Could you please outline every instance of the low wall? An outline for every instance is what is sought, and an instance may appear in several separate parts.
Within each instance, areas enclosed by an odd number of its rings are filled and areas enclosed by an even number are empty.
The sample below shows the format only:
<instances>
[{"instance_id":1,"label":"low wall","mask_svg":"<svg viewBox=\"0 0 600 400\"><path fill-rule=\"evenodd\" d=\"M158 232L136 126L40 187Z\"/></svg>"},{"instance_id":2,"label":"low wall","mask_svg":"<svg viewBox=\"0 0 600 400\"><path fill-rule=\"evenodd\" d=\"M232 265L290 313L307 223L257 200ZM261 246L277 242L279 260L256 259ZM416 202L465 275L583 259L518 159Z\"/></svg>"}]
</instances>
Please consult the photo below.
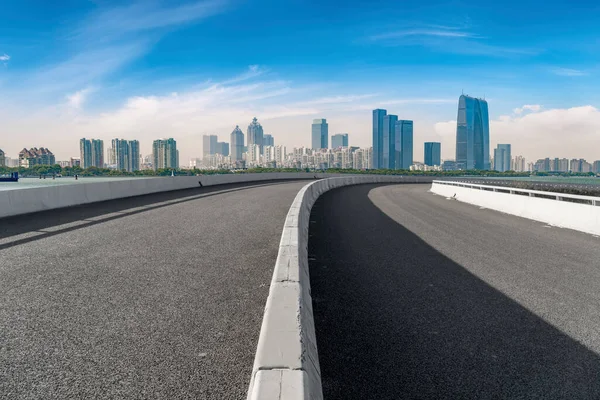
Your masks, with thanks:
<instances>
[{"instance_id":1,"label":"low wall","mask_svg":"<svg viewBox=\"0 0 600 400\"><path fill-rule=\"evenodd\" d=\"M280 243L279 251L267 300L248 393L248 400L310 400L323 400L320 370L314 324L307 255L309 225L312 206L321 194L338 187L369 183L432 183L432 177L353 176L317 180L301 188L292 204L286 218Z\"/></svg>"},{"instance_id":2,"label":"low wall","mask_svg":"<svg viewBox=\"0 0 600 400\"><path fill-rule=\"evenodd\" d=\"M542 222L559 227L568 228L600 236L600 198L594 197L513 188L445 181L433 181L431 189L433 193L464 202L518 216Z\"/></svg>"},{"instance_id":3,"label":"low wall","mask_svg":"<svg viewBox=\"0 0 600 400\"><path fill-rule=\"evenodd\" d=\"M271 180L282 180L311 179L326 176L322 174L306 173L255 173L253 174L232 174L193 176L161 177L137 179L126 179L110 181L68 184L0 191L0 218L5 217L96 202L169 191L200 187L199 182L204 186L208 186L233 183L252 182Z\"/></svg>"}]
</instances>

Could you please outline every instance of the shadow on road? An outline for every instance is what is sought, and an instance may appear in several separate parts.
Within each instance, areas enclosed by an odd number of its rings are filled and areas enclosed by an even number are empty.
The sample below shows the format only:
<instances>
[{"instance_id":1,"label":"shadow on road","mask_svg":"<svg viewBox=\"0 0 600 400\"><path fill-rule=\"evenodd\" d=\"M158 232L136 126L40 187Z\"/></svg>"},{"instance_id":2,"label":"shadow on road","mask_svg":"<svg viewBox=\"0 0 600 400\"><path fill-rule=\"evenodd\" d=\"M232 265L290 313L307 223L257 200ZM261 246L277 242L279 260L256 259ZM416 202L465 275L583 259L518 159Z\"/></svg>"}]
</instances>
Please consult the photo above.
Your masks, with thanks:
<instances>
[{"instance_id":1,"label":"shadow on road","mask_svg":"<svg viewBox=\"0 0 600 400\"><path fill-rule=\"evenodd\" d=\"M158 193L95 203L4 218L0 218L0 240L23 234L33 233L33 235L5 243L0 243L0 250L40 239L127 216L171 205L243 190L273 185L289 183L291 181L264 181L235 184L228 184ZM66 225L58 229L51 228Z\"/></svg>"},{"instance_id":2,"label":"shadow on road","mask_svg":"<svg viewBox=\"0 0 600 400\"><path fill-rule=\"evenodd\" d=\"M378 209L367 197L374 185L362 185L335 190L327 193L318 200L312 212L309 245L310 272L318 347L325 399L486 399L493 398L600 399L600 358L594 353L449 259Z\"/></svg>"}]
</instances>

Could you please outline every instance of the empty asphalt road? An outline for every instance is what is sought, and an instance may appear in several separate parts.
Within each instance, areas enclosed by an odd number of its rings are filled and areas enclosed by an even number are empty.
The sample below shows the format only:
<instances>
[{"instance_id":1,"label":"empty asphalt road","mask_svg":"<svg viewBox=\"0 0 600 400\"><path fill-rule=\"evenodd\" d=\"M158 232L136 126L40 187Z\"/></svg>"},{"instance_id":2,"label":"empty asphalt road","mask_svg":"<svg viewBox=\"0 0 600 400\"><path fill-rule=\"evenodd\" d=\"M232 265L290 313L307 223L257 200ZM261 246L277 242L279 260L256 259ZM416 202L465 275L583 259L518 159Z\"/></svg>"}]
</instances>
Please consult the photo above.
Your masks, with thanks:
<instances>
[{"instance_id":1,"label":"empty asphalt road","mask_svg":"<svg viewBox=\"0 0 600 400\"><path fill-rule=\"evenodd\" d=\"M265 305L283 224L290 205L305 181L220 186L144 196L0 220L0 399L243 399L246 394Z\"/></svg>"},{"instance_id":2,"label":"empty asphalt road","mask_svg":"<svg viewBox=\"0 0 600 400\"><path fill-rule=\"evenodd\" d=\"M591 235L554 227L447 199L428 192L429 185L364 185L343 188L326 193L316 204L311 217L309 252L311 281L317 338L325 399L600 399L600 239Z\"/></svg>"}]
</instances>

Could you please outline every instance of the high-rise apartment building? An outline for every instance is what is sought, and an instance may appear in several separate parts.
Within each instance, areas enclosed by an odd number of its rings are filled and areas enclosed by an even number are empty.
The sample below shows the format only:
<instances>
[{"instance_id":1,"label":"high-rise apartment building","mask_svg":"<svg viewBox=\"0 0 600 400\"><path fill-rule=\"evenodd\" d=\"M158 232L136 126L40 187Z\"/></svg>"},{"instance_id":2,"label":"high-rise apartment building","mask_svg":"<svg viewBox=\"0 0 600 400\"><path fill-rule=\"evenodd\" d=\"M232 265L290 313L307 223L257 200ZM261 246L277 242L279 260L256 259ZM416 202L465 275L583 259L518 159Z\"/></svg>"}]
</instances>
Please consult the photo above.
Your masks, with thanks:
<instances>
[{"instance_id":1,"label":"high-rise apartment building","mask_svg":"<svg viewBox=\"0 0 600 400\"><path fill-rule=\"evenodd\" d=\"M91 167L104 168L104 149L102 140L94 139L87 140L89 139L82 138L80 141L80 159L82 164L82 168L87 168Z\"/></svg>"},{"instance_id":2,"label":"high-rise apartment building","mask_svg":"<svg viewBox=\"0 0 600 400\"><path fill-rule=\"evenodd\" d=\"M128 147L129 157L127 167L127 172L132 172L140 170L140 159L141 159L140 155L139 140L132 140L128 142Z\"/></svg>"},{"instance_id":3,"label":"high-rise apartment building","mask_svg":"<svg viewBox=\"0 0 600 400\"><path fill-rule=\"evenodd\" d=\"M511 169L517 172L525 172L527 167L525 158L522 156L516 156L513 161L512 164Z\"/></svg>"},{"instance_id":4,"label":"high-rise apartment building","mask_svg":"<svg viewBox=\"0 0 600 400\"><path fill-rule=\"evenodd\" d=\"M388 112L383 109L374 109L373 112L373 128L372 139L373 143L372 150L372 168L376 169L383 168L383 149L384 145L383 138L383 134L384 118Z\"/></svg>"},{"instance_id":5,"label":"high-rise apartment building","mask_svg":"<svg viewBox=\"0 0 600 400\"><path fill-rule=\"evenodd\" d=\"M331 140L331 148L334 149L342 147L348 147L348 134L346 133L342 133L338 134L332 135Z\"/></svg>"},{"instance_id":6,"label":"high-rise apartment building","mask_svg":"<svg viewBox=\"0 0 600 400\"><path fill-rule=\"evenodd\" d=\"M176 141L172 138L167 139L158 139L153 142L153 161L152 165L154 170L162 169L167 168L178 168L178 152L176 146Z\"/></svg>"},{"instance_id":7,"label":"high-rise apartment building","mask_svg":"<svg viewBox=\"0 0 600 400\"><path fill-rule=\"evenodd\" d=\"M512 158L511 153L511 144L498 144L496 149L494 149L494 170L501 172L505 172L511 170L511 162Z\"/></svg>"},{"instance_id":8,"label":"high-rise apartment building","mask_svg":"<svg viewBox=\"0 0 600 400\"><path fill-rule=\"evenodd\" d=\"M2 167L6 166L6 157L4 152L0 149L0 167Z\"/></svg>"},{"instance_id":9,"label":"high-rise apartment building","mask_svg":"<svg viewBox=\"0 0 600 400\"><path fill-rule=\"evenodd\" d=\"M91 162L92 166L99 168L104 168L104 145L102 140L95 139L91 139Z\"/></svg>"},{"instance_id":10,"label":"high-rise apartment building","mask_svg":"<svg viewBox=\"0 0 600 400\"><path fill-rule=\"evenodd\" d=\"M403 169L408 170L413 163L413 120L399 120L395 122L394 131L394 162L393 169Z\"/></svg>"},{"instance_id":11,"label":"high-rise apartment building","mask_svg":"<svg viewBox=\"0 0 600 400\"><path fill-rule=\"evenodd\" d=\"M111 148L114 153L114 160L112 164L115 165L117 170L131 172L140 170L139 141L135 140L129 141L116 138L111 141Z\"/></svg>"},{"instance_id":12,"label":"high-rise apartment building","mask_svg":"<svg viewBox=\"0 0 600 400\"><path fill-rule=\"evenodd\" d=\"M84 138L80 139L80 153L81 167L83 168L87 168L91 166L91 159L92 161L91 152L91 141Z\"/></svg>"},{"instance_id":13,"label":"high-rise apartment building","mask_svg":"<svg viewBox=\"0 0 600 400\"><path fill-rule=\"evenodd\" d=\"M203 157L207 157L207 156L216 154L218 139L219 138L215 135L203 135Z\"/></svg>"},{"instance_id":14,"label":"high-rise apartment building","mask_svg":"<svg viewBox=\"0 0 600 400\"><path fill-rule=\"evenodd\" d=\"M490 166L489 155L489 128L488 105L485 100L479 99L464 95L461 95L459 99L457 122L456 149L456 162L459 168L468 170L472 169L485 170L489 170Z\"/></svg>"},{"instance_id":15,"label":"high-rise apartment building","mask_svg":"<svg viewBox=\"0 0 600 400\"><path fill-rule=\"evenodd\" d=\"M263 146L274 146L274 140L273 136L269 134L265 134L263 138Z\"/></svg>"},{"instance_id":16,"label":"high-rise apartment building","mask_svg":"<svg viewBox=\"0 0 600 400\"><path fill-rule=\"evenodd\" d=\"M395 151L396 142L395 138L396 126L396 122L398 121L398 117L396 115L388 114L383 117L383 150L382 163L379 168L388 169L394 169L395 167L396 149Z\"/></svg>"},{"instance_id":17,"label":"high-rise apartment building","mask_svg":"<svg viewBox=\"0 0 600 400\"><path fill-rule=\"evenodd\" d=\"M312 125L311 137L312 149L328 149L328 125L325 119L314 119Z\"/></svg>"},{"instance_id":18,"label":"high-rise apartment building","mask_svg":"<svg viewBox=\"0 0 600 400\"><path fill-rule=\"evenodd\" d=\"M441 166L441 142L424 142L424 164L430 166Z\"/></svg>"},{"instance_id":19,"label":"high-rise apartment building","mask_svg":"<svg viewBox=\"0 0 600 400\"><path fill-rule=\"evenodd\" d=\"M234 163L236 161L240 161L243 159L244 147L244 134L237 125L230 135L230 149L231 159Z\"/></svg>"},{"instance_id":20,"label":"high-rise apartment building","mask_svg":"<svg viewBox=\"0 0 600 400\"><path fill-rule=\"evenodd\" d=\"M263 128L255 116L252 121L248 126L247 131L247 140L248 146L254 144L259 146L260 154L263 154L264 138L264 133Z\"/></svg>"},{"instance_id":21,"label":"high-rise apartment building","mask_svg":"<svg viewBox=\"0 0 600 400\"><path fill-rule=\"evenodd\" d=\"M47 148L42 147L40 148L35 148L27 149L25 148L19 152L19 167L29 168L35 165L54 165L56 162L54 154Z\"/></svg>"}]
</instances>

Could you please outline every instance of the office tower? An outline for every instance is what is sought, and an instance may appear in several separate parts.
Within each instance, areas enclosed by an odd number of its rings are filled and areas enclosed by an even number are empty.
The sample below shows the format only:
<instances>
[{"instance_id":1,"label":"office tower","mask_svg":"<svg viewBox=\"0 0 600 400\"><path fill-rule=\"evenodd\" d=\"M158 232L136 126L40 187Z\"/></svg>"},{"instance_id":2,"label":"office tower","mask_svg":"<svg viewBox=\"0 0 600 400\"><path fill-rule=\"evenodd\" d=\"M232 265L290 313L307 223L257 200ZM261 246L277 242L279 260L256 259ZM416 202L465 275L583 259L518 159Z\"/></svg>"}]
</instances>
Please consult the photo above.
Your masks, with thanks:
<instances>
[{"instance_id":1,"label":"office tower","mask_svg":"<svg viewBox=\"0 0 600 400\"><path fill-rule=\"evenodd\" d=\"M216 135L203 135L203 157L206 157L210 155L216 154L217 145L218 139Z\"/></svg>"},{"instance_id":2,"label":"office tower","mask_svg":"<svg viewBox=\"0 0 600 400\"><path fill-rule=\"evenodd\" d=\"M441 142L424 142L424 164L430 166L437 166L441 165Z\"/></svg>"},{"instance_id":3,"label":"office tower","mask_svg":"<svg viewBox=\"0 0 600 400\"><path fill-rule=\"evenodd\" d=\"M485 100L479 99L464 95L461 95L459 99L457 122L456 149L456 162L460 169L471 170L469 169L489 170L490 166L489 157L489 128L488 105Z\"/></svg>"},{"instance_id":4,"label":"office tower","mask_svg":"<svg viewBox=\"0 0 600 400\"><path fill-rule=\"evenodd\" d=\"M219 154L223 156L229 156L229 143L225 142L217 142L216 147L215 154Z\"/></svg>"},{"instance_id":5,"label":"office tower","mask_svg":"<svg viewBox=\"0 0 600 400\"><path fill-rule=\"evenodd\" d=\"M0 167L2 167L6 166L6 157L4 152L0 149Z\"/></svg>"},{"instance_id":6,"label":"office tower","mask_svg":"<svg viewBox=\"0 0 600 400\"><path fill-rule=\"evenodd\" d=\"M232 132L230 138L230 149L231 159L233 162L242 160L244 151L244 136L243 132L238 128L240 127L236 125L235 129Z\"/></svg>"},{"instance_id":7,"label":"office tower","mask_svg":"<svg viewBox=\"0 0 600 400\"><path fill-rule=\"evenodd\" d=\"M85 168L89 168L92 164L92 159L91 152L92 154L91 145L91 141L84 138L80 139L80 153L81 167L85 169Z\"/></svg>"},{"instance_id":8,"label":"office tower","mask_svg":"<svg viewBox=\"0 0 600 400\"><path fill-rule=\"evenodd\" d=\"M383 149L382 163L380 164L380 168L385 169L394 169L395 167L396 150L395 149L396 142L395 137L396 126L396 122L398 122L398 116L389 114L383 117Z\"/></svg>"},{"instance_id":9,"label":"office tower","mask_svg":"<svg viewBox=\"0 0 600 400\"><path fill-rule=\"evenodd\" d=\"M395 131L394 146L394 164L391 168L398 169L403 169L408 170L413 163L413 121L409 120L399 120L395 122L394 131Z\"/></svg>"},{"instance_id":10,"label":"office tower","mask_svg":"<svg viewBox=\"0 0 600 400\"><path fill-rule=\"evenodd\" d=\"M494 149L494 170L501 172L505 172L511 169L511 144L498 144L496 149Z\"/></svg>"},{"instance_id":11,"label":"office tower","mask_svg":"<svg viewBox=\"0 0 600 400\"><path fill-rule=\"evenodd\" d=\"M338 134L332 135L331 140L331 148L334 149L342 147L348 147L348 134L346 133L342 133Z\"/></svg>"},{"instance_id":12,"label":"office tower","mask_svg":"<svg viewBox=\"0 0 600 400\"><path fill-rule=\"evenodd\" d=\"M263 138L263 146L274 146L274 140L273 136L269 134L265 134Z\"/></svg>"},{"instance_id":13,"label":"office tower","mask_svg":"<svg viewBox=\"0 0 600 400\"><path fill-rule=\"evenodd\" d=\"M169 168L178 168L178 157L177 153L176 142L172 137L168 139L158 139L153 142L153 160L152 164L154 170Z\"/></svg>"},{"instance_id":14,"label":"office tower","mask_svg":"<svg viewBox=\"0 0 600 400\"><path fill-rule=\"evenodd\" d=\"M252 121L249 125L247 129L247 136L248 146L255 144L259 146L260 154L263 154L264 139L264 135L263 128L255 116Z\"/></svg>"},{"instance_id":15,"label":"office tower","mask_svg":"<svg viewBox=\"0 0 600 400\"><path fill-rule=\"evenodd\" d=\"M140 161L139 140L133 140L128 142L128 151L129 155L127 167L127 171L132 172L140 170Z\"/></svg>"},{"instance_id":16,"label":"office tower","mask_svg":"<svg viewBox=\"0 0 600 400\"><path fill-rule=\"evenodd\" d=\"M314 119L312 125L312 138L311 136L312 149L318 150L319 149L328 149L328 125L325 119Z\"/></svg>"},{"instance_id":17,"label":"office tower","mask_svg":"<svg viewBox=\"0 0 600 400\"><path fill-rule=\"evenodd\" d=\"M388 112L383 109L374 109L373 112L373 132L372 136L373 140L372 153L372 168L376 169L383 168L383 134L384 118Z\"/></svg>"}]
</instances>

